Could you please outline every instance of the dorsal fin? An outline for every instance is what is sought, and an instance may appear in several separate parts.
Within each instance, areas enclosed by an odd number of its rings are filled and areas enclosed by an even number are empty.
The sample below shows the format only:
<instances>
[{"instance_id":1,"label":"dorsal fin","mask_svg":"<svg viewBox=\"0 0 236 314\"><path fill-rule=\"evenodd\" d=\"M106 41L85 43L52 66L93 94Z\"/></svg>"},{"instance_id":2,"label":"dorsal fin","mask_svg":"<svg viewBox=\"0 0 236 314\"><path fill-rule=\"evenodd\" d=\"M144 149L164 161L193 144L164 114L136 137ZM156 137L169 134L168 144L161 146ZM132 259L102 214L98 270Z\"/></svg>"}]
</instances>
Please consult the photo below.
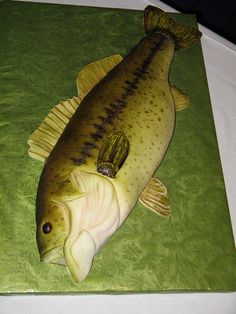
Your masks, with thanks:
<instances>
[{"instance_id":1,"label":"dorsal fin","mask_svg":"<svg viewBox=\"0 0 236 314\"><path fill-rule=\"evenodd\" d=\"M65 128L70 119L78 107L81 101L80 97L74 97L64 101L62 101L51 110L48 115L43 121L41 125L33 132L28 141L29 146L29 156L33 158L41 161L45 161L49 155L58 140Z\"/></svg>"},{"instance_id":2,"label":"dorsal fin","mask_svg":"<svg viewBox=\"0 0 236 314\"><path fill-rule=\"evenodd\" d=\"M62 101L51 110L48 115L43 121L41 125L36 129L30 137L27 143L30 145L29 152L30 157L41 161L45 161L54 147L65 128L70 119L78 107L82 100L93 87L113 68L124 59L119 55L114 55L94 62L86 66L79 73L76 80L78 91L79 96L63 101Z\"/></svg>"},{"instance_id":3,"label":"dorsal fin","mask_svg":"<svg viewBox=\"0 0 236 314\"><path fill-rule=\"evenodd\" d=\"M120 63L123 59L121 55L117 54L118 55L113 55L89 64L82 69L79 73L76 80L77 87L78 91L78 95L82 98L84 98L95 85L104 77L105 77L108 72L113 69L116 65Z\"/></svg>"}]
</instances>

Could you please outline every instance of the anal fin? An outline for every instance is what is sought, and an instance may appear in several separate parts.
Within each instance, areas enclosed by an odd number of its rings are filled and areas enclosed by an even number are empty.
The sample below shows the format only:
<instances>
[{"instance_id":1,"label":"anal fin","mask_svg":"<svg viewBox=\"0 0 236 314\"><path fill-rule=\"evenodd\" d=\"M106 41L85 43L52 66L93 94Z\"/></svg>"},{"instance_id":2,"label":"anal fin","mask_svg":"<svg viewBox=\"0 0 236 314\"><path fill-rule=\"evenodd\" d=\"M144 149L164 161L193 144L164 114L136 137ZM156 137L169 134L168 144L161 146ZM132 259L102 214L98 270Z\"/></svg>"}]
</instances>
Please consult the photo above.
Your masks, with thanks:
<instances>
[{"instance_id":1,"label":"anal fin","mask_svg":"<svg viewBox=\"0 0 236 314\"><path fill-rule=\"evenodd\" d=\"M139 199L139 200L143 205L151 210L157 214L161 216L170 216L171 214L167 192L167 190L164 184L159 180L155 177L151 178L148 184L142 193Z\"/></svg>"},{"instance_id":2,"label":"anal fin","mask_svg":"<svg viewBox=\"0 0 236 314\"><path fill-rule=\"evenodd\" d=\"M187 108L189 105L189 96L175 86L171 86L171 90L175 105L176 111L180 111Z\"/></svg>"}]
</instances>

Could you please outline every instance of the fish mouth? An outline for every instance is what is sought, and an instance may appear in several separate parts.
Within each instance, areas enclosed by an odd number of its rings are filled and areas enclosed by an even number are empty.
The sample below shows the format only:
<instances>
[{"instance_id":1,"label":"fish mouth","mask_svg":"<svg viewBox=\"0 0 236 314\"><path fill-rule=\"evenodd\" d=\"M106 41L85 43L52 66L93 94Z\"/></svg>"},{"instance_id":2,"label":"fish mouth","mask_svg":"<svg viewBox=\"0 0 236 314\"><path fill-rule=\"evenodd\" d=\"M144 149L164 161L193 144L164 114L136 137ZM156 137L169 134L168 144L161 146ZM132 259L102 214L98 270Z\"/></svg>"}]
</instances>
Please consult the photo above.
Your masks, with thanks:
<instances>
[{"instance_id":1,"label":"fish mouth","mask_svg":"<svg viewBox=\"0 0 236 314\"><path fill-rule=\"evenodd\" d=\"M64 255L63 248L60 244L59 246L57 246L44 252L42 252L41 257L41 261L45 262L46 263L50 263L57 264L61 265L66 266L66 261Z\"/></svg>"},{"instance_id":2,"label":"fish mouth","mask_svg":"<svg viewBox=\"0 0 236 314\"><path fill-rule=\"evenodd\" d=\"M97 250L95 241L91 234L86 230L82 230L77 238L73 239L73 237L68 237L64 247L66 262L68 268L72 276L76 282L82 282L88 274L90 270L92 264L93 258Z\"/></svg>"}]
</instances>

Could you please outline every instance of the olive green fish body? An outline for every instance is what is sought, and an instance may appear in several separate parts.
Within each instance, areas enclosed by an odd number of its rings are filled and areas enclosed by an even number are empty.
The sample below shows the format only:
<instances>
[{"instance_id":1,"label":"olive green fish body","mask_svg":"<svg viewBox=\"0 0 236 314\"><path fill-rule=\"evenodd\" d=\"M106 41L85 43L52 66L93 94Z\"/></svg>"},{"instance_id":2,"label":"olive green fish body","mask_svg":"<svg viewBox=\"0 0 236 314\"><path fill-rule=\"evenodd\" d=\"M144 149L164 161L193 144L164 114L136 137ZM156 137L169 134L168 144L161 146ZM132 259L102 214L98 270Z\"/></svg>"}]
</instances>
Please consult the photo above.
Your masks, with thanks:
<instances>
[{"instance_id":1,"label":"olive green fish body","mask_svg":"<svg viewBox=\"0 0 236 314\"><path fill-rule=\"evenodd\" d=\"M200 35L191 29L190 35L186 36L186 27L178 24L178 32L169 34L168 27L173 29L173 21L164 13L153 7L148 7L145 11L145 29L148 35L141 40L139 44L94 87L85 97L73 115L49 156L45 164L40 180L37 195L37 241L42 260L54 263L67 264L75 280L82 281L87 275L90 269L93 257L124 221L132 209L165 155L173 134L175 123L175 106L169 82L169 70L175 50L193 43ZM98 172L98 161L104 142L113 134L123 134L129 148L128 153L115 177L105 176ZM155 17L160 14L162 23ZM158 22L161 26L160 30L156 29ZM162 27L167 24L167 29Z\"/></svg>"},{"instance_id":2,"label":"olive green fish body","mask_svg":"<svg viewBox=\"0 0 236 314\"><path fill-rule=\"evenodd\" d=\"M127 160L118 174L114 184L120 187L127 196L125 202L132 206L163 158L173 133L175 118L175 109L168 78L170 64L174 54L174 44L173 40L161 34L155 34L146 37L135 47L127 57L102 80L84 100L79 107L50 155L43 172L41 180L43 187L47 181L51 183L43 193L40 192L39 197L50 198L57 194L61 184L71 171L76 168L91 172L96 172L98 154L105 137L112 132L122 130L129 139L131 149Z\"/></svg>"},{"instance_id":3,"label":"olive green fish body","mask_svg":"<svg viewBox=\"0 0 236 314\"><path fill-rule=\"evenodd\" d=\"M97 175L97 159L104 139L110 134L117 131L122 131L129 140L130 150L127 158L117 175L115 179L104 178L103 181L112 181L118 203L111 213L113 224L105 231L96 231L92 238L101 238L100 242L95 240L93 254L96 253L102 243L113 234L126 218L132 209L135 203L164 156L172 136L175 122L175 109L168 79L169 68L174 52L174 44L173 40L161 34L154 34L144 38L119 65L114 68L84 99L72 118L46 162L39 185L37 198L38 232L38 245L41 250L41 256L52 262L68 264L73 264L73 258L70 249L63 248L66 239L69 244L64 247L68 248L77 241L78 226L71 228L72 222L82 220L71 208L71 203L66 202L66 197L77 193L68 179L72 172L77 169ZM55 235L51 247L44 241L48 238L43 229L49 224L51 236ZM79 266L70 266L73 277L83 279L83 275L72 272ZM94 222L89 222L80 228L90 230ZM67 252L67 261L65 261L63 250ZM56 242L56 250L52 248ZM47 247L46 253L42 248Z\"/></svg>"}]
</instances>

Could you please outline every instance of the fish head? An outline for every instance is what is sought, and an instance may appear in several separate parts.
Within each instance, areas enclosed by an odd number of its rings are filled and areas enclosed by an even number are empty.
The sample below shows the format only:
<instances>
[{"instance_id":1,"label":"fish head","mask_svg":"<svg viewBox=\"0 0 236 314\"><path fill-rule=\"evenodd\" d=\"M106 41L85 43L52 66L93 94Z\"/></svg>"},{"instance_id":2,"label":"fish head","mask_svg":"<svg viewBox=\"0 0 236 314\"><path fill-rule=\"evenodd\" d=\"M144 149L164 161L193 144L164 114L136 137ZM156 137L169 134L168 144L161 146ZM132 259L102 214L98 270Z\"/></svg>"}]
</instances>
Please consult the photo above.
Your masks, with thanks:
<instances>
[{"instance_id":1,"label":"fish head","mask_svg":"<svg viewBox=\"0 0 236 314\"><path fill-rule=\"evenodd\" d=\"M36 216L37 227L37 231L36 235L38 248L40 255L42 261L48 263L53 263L65 265L65 262L63 250L64 244L69 233L69 219L66 207L61 203L50 200L46 202L37 201Z\"/></svg>"},{"instance_id":2,"label":"fish head","mask_svg":"<svg viewBox=\"0 0 236 314\"><path fill-rule=\"evenodd\" d=\"M84 280L88 274L92 265L93 258L98 251L108 240L119 227L120 215L120 209L115 189L110 180L101 175L80 170L72 172L70 181L64 181L57 190L57 195L55 194L53 200L50 198L50 194L43 195L44 189L39 190L36 207L37 235L37 240L38 248L42 261L48 263L60 264L66 266L75 281L80 282Z\"/></svg>"}]
</instances>

